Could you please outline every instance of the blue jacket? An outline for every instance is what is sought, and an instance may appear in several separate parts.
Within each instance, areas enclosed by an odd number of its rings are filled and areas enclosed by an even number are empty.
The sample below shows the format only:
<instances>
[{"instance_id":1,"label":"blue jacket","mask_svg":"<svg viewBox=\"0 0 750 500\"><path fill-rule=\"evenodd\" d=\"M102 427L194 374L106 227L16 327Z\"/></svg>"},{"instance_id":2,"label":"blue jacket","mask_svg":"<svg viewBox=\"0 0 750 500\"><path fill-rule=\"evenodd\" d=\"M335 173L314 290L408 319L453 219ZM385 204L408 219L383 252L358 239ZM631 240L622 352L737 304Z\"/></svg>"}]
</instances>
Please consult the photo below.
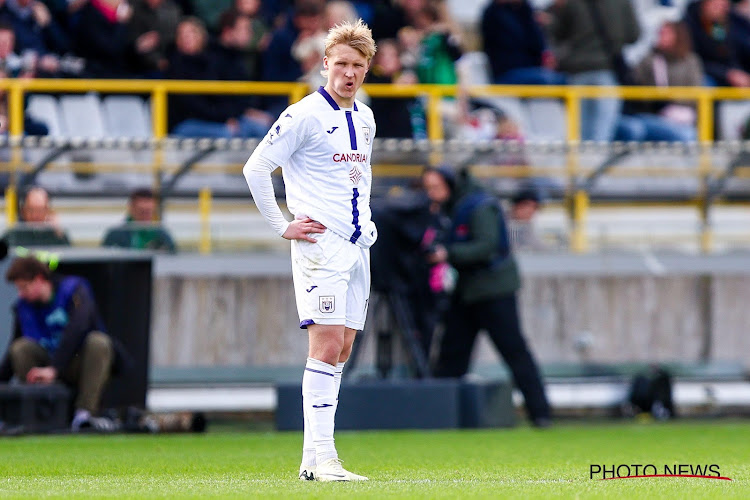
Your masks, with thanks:
<instances>
[{"instance_id":1,"label":"blue jacket","mask_svg":"<svg viewBox=\"0 0 750 500\"><path fill-rule=\"evenodd\" d=\"M52 300L46 304L39 305L20 299L14 305L15 322L14 331L10 343L21 337L27 337L39 343L48 353L51 360L50 364L60 373L67 368L88 334L93 331L104 331L104 326L101 320L88 282L82 278L53 276L52 281L54 289ZM128 368L131 361L124 349L118 342L113 341L115 349L115 364L112 372L121 372ZM0 365L0 380L9 380L13 373L9 355L7 351Z\"/></svg>"}]
</instances>

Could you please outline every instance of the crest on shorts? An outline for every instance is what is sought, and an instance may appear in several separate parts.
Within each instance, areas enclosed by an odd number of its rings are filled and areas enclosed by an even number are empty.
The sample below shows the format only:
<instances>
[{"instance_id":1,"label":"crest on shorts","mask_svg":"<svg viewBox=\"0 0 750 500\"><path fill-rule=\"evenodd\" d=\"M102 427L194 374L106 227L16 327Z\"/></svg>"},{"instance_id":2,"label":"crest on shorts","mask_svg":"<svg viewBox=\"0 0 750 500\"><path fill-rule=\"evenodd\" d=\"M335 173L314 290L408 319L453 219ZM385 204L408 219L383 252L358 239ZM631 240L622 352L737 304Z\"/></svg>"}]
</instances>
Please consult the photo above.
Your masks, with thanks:
<instances>
[{"instance_id":1,"label":"crest on shorts","mask_svg":"<svg viewBox=\"0 0 750 500\"><path fill-rule=\"evenodd\" d=\"M333 313L335 310L335 296L319 296L319 309L321 313Z\"/></svg>"},{"instance_id":2,"label":"crest on shorts","mask_svg":"<svg viewBox=\"0 0 750 500\"><path fill-rule=\"evenodd\" d=\"M363 133L365 141L366 144L369 145L371 141L370 132L370 128L368 127L363 127Z\"/></svg>"}]
</instances>

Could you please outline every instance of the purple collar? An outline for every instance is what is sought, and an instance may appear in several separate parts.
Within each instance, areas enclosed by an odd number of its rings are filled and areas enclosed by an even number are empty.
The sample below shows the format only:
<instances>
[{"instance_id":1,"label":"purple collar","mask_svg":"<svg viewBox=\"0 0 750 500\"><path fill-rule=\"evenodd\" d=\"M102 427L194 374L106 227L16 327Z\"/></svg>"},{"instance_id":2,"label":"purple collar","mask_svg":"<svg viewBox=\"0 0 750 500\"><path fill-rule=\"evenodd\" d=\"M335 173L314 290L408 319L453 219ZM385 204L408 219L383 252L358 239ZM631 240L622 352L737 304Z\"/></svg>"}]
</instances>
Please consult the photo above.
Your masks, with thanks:
<instances>
[{"instance_id":1,"label":"purple collar","mask_svg":"<svg viewBox=\"0 0 750 500\"><path fill-rule=\"evenodd\" d=\"M340 110L340 108L331 95L327 92L323 86L319 86L318 92L326 99L326 101L330 104L334 110ZM353 106L354 111L358 111L356 104L356 101Z\"/></svg>"}]
</instances>

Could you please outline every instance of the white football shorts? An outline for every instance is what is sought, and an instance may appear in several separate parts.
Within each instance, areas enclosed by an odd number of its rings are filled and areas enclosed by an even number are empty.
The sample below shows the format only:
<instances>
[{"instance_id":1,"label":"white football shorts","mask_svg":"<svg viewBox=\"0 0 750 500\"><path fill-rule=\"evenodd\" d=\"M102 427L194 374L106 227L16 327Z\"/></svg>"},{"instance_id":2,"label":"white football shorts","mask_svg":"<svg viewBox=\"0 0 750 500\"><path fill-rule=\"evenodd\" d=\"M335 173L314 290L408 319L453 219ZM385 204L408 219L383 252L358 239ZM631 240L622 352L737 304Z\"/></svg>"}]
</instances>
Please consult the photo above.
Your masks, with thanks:
<instances>
[{"instance_id":1,"label":"white football shorts","mask_svg":"<svg viewBox=\"0 0 750 500\"><path fill-rule=\"evenodd\" d=\"M323 234L310 234L317 242L313 243L302 240L292 240L291 245L292 269L297 307L300 320L300 328L306 328L309 324L342 325L357 330L364 329L370 291L370 251L354 244L327 228Z\"/></svg>"}]
</instances>

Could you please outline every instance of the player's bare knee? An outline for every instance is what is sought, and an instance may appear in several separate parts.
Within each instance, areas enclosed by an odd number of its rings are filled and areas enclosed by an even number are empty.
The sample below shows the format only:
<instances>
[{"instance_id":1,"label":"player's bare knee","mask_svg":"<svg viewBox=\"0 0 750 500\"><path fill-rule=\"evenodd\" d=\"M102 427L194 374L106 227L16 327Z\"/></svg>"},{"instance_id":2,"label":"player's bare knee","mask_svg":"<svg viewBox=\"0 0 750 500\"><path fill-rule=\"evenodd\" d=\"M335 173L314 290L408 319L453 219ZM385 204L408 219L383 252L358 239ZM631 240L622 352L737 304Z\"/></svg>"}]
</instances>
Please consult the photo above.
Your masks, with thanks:
<instances>
[{"instance_id":1,"label":"player's bare knee","mask_svg":"<svg viewBox=\"0 0 750 500\"><path fill-rule=\"evenodd\" d=\"M346 362L349 358L351 354L352 348L351 344L344 346L339 356L338 361L340 363Z\"/></svg>"}]
</instances>

